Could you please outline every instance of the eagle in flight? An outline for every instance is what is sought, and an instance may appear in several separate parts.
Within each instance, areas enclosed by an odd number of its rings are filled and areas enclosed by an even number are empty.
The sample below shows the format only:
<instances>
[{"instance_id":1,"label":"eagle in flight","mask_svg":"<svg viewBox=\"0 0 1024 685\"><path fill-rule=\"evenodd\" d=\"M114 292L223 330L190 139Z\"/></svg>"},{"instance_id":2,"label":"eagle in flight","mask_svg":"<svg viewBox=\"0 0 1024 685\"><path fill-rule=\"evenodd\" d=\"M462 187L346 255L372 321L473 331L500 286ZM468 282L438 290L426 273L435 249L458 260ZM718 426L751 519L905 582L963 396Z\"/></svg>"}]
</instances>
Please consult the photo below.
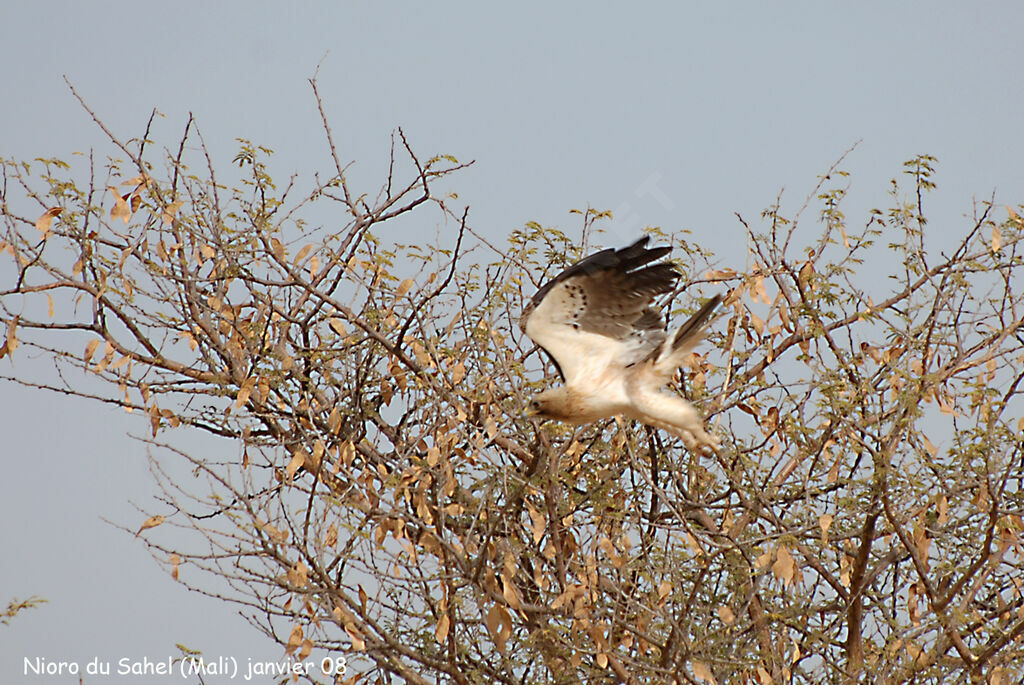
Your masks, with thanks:
<instances>
[{"instance_id":1,"label":"eagle in flight","mask_svg":"<svg viewBox=\"0 0 1024 685\"><path fill-rule=\"evenodd\" d=\"M675 332L669 334L658 310L650 306L656 296L672 291L681 275L669 261L654 263L672 251L669 246L646 248L650 236L645 236L626 248L601 250L577 262L543 285L525 308L519 323L521 329L552 358L565 384L534 395L526 413L537 417L581 424L621 414L679 436L690 451L718 450L719 440L704 430L702 419L691 403L664 388L701 338L702 329L723 297L715 295Z\"/></svg>"}]
</instances>

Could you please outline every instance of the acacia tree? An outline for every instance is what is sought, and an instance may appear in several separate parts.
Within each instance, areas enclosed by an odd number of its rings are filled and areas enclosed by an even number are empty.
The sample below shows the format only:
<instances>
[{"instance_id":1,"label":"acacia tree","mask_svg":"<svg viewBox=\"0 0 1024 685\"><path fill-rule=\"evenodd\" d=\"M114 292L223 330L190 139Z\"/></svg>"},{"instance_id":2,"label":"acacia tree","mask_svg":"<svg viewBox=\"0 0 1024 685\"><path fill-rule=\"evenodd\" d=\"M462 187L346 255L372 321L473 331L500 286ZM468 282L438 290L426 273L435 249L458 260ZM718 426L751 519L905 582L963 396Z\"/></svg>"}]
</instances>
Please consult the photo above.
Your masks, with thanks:
<instances>
[{"instance_id":1,"label":"acacia tree","mask_svg":"<svg viewBox=\"0 0 1024 685\"><path fill-rule=\"evenodd\" d=\"M540 283L586 252L607 212L581 211L582 239L531 222L497 246L480 236L448 187L462 164L447 155L422 160L398 130L383 185L374 193L351 187L324 115L324 131L335 168L300 192L294 179L280 189L268 173L269 150L242 141L233 188L223 184L190 118L176 147L157 152L149 131L125 143L108 131L115 155L80 169L55 160L3 160L3 251L8 257L0 298L11 380L119 405L149 418L152 467L161 492L139 532L156 557L180 582L239 605L300 664L324 654L348 657L344 682L853 682L1015 682L1024 677L1021 402L1024 303L1018 288L1023 222L982 202L948 254L930 250L924 210L936 160L917 156L893 182L889 210L874 210L855 228L841 211L847 177L834 167L796 212L775 204L747 232L746 268L712 269L713 256L679 235L668 235L687 285L668 300L678 318L712 292L728 290L727 311L677 380L724 442L716 457L697 456L665 432L618 420L580 427L533 421L521 412L529 395L551 382L552 370L517 328L517 317ZM234 444L216 457L173 446L181 430L204 431ZM59 373L47 379L18 372L25 350L52 358ZM397 243L412 228L435 242ZM307 678L329 681L318 666Z\"/></svg>"}]
</instances>

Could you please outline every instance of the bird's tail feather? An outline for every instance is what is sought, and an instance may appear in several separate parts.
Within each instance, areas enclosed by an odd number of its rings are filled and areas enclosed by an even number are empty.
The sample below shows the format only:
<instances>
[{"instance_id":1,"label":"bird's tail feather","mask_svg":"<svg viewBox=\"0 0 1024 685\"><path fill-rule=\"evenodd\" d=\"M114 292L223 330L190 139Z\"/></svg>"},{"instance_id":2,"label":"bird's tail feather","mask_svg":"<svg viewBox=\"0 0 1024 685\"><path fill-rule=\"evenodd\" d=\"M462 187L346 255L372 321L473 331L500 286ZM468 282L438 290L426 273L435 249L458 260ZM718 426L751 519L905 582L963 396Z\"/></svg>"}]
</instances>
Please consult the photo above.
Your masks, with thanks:
<instances>
[{"instance_id":1,"label":"bird's tail feather","mask_svg":"<svg viewBox=\"0 0 1024 685\"><path fill-rule=\"evenodd\" d=\"M659 349L654 364L655 370L667 376L672 375L700 340L704 328L714 311L722 301L722 295L716 294L709 299L704 305L669 337L664 342Z\"/></svg>"}]
</instances>

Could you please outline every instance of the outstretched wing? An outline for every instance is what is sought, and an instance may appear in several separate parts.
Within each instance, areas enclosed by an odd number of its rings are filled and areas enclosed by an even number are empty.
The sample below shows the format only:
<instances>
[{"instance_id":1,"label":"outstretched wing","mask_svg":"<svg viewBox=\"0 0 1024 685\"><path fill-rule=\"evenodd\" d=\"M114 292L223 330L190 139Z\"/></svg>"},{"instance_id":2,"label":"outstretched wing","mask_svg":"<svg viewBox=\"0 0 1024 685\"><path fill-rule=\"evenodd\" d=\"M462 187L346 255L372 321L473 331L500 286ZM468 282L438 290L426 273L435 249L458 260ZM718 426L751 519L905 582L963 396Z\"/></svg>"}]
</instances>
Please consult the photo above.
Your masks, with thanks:
<instances>
[{"instance_id":1,"label":"outstretched wing","mask_svg":"<svg viewBox=\"0 0 1024 685\"><path fill-rule=\"evenodd\" d=\"M670 253L670 247L646 248L649 238L645 236L626 248L602 250L569 267L543 286L526 307L520 321L520 327L552 357L567 384L612 364L624 366L643 359L665 339L664 323L659 313L649 306L656 295L672 291L680 275L669 262L650 264Z\"/></svg>"}]
</instances>

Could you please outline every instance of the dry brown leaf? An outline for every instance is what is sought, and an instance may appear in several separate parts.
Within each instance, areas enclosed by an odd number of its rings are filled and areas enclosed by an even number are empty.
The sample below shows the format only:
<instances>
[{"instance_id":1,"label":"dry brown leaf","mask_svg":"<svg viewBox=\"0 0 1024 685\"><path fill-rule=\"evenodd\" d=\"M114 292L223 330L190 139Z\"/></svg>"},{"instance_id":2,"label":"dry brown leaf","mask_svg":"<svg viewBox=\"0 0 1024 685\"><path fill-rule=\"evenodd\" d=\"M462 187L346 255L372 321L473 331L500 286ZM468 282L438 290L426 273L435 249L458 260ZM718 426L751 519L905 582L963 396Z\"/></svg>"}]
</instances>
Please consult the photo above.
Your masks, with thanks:
<instances>
[{"instance_id":1,"label":"dry brown leaf","mask_svg":"<svg viewBox=\"0 0 1024 685\"><path fill-rule=\"evenodd\" d=\"M775 562L772 566L772 572L788 586L792 583L796 568L795 561L789 551L785 546L780 546L778 549Z\"/></svg>"},{"instance_id":2,"label":"dry brown leaf","mask_svg":"<svg viewBox=\"0 0 1024 685\"><path fill-rule=\"evenodd\" d=\"M993 254L997 254L1001 247L1001 234L997 226L993 225L991 241L991 250Z\"/></svg>"},{"instance_id":3,"label":"dry brown leaf","mask_svg":"<svg viewBox=\"0 0 1024 685\"><path fill-rule=\"evenodd\" d=\"M337 435L342 426L342 418L339 409L334 407L328 417L328 426L331 432ZM346 448L346 444L351 445L347 440L342 446L342 452Z\"/></svg>"},{"instance_id":4,"label":"dry brown leaf","mask_svg":"<svg viewBox=\"0 0 1024 685\"><path fill-rule=\"evenodd\" d=\"M314 646L312 641L308 639L303 639L297 658L300 662L301 661L305 660L310 654Z\"/></svg>"},{"instance_id":5,"label":"dry brown leaf","mask_svg":"<svg viewBox=\"0 0 1024 685\"><path fill-rule=\"evenodd\" d=\"M918 585L915 583L910 586L908 590L907 603L907 611L912 624L916 626L920 624L920 619L918 607L919 598L918 591Z\"/></svg>"},{"instance_id":6,"label":"dry brown leaf","mask_svg":"<svg viewBox=\"0 0 1024 685\"><path fill-rule=\"evenodd\" d=\"M689 531L684 531L684 540L695 556L700 557L704 555L704 551L698 541Z\"/></svg>"},{"instance_id":7,"label":"dry brown leaf","mask_svg":"<svg viewBox=\"0 0 1024 685\"><path fill-rule=\"evenodd\" d=\"M849 241L843 223L839 226L844 245L847 249L851 249L851 245Z\"/></svg>"},{"instance_id":8,"label":"dry brown leaf","mask_svg":"<svg viewBox=\"0 0 1024 685\"><path fill-rule=\"evenodd\" d=\"M149 412L152 432L152 436L155 438L159 430L161 419L161 415L158 406L154 403L151 407Z\"/></svg>"},{"instance_id":9,"label":"dry brown leaf","mask_svg":"<svg viewBox=\"0 0 1024 685\"><path fill-rule=\"evenodd\" d=\"M12 354L18 345L18 342L16 332L20 315L13 315L8 325L6 339L0 359L7 354Z\"/></svg>"},{"instance_id":10,"label":"dry brown leaf","mask_svg":"<svg viewBox=\"0 0 1024 685\"><path fill-rule=\"evenodd\" d=\"M752 311L748 309L748 313L750 318L750 322L753 327L759 336L763 335L765 328L765 322Z\"/></svg>"},{"instance_id":11,"label":"dry brown leaf","mask_svg":"<svg viewBox=\"0 0 1024 685\"><path fill-rule=\"evenodd\" d=\"M176 201L167 205L161 214L161 219L164 224L171 224L183 203L182 201ZM215 253L209 245L203 245L199 247L201 252L205 258L211 258Z\"/></svg>"},{"instance_id":12,"label":"dry brown leaf","mask_svg":"<svg viewBox=\"0 0 1024 685\"><path fill-rule=\"evenodd\" d=\"M286 258L285 248L278 238L271 238L271 247L274 257L279 261L283 262Z\"/></svg>"},{"instance_id":13,"label":"dry brown leaf","mask_svg":"<svg viewBox=\"0 0 1024 685\"><path fill-rule=\"evenodd\" d=\"M919 527L915 526L914 537L915 546L925 566L929 566L928 555L932 540L927 531L923 526Z\"/></svg>"},{"instance_id":14,"label":"dry brown leaf","mask_svg":"<svg viewBox=\"0 0 1024 685\"><path fill-rule=\"evenodd\" d=\"M48 236L54 218L62 214L63 208L59 207L53 207L48 209L39 217L35 223L35 226L39 231L44 239Z\"/></svg>"},{"instance_id":15,"label":"dry brown leaf","mask_svg":"<svg viewBox=\"0 0 1024 685\"><path fill-rule=\"evenodd\" d=\"M764 278L760 276L756 276L753 280L754 280L752 291L754 296L765 304L768 305L772 304L772 300L768 297L767 290L764 283Z\"/></svg>"},{"instance_id":16,"label":"dry brown leaf","mask_svg":"<svg viewBox=\"0 0 1024 685\"><path fill-rule=\"evenodd\" d=\"M830 514L826 514L819 517L819 526L821 529L821 540L823 545L828 545L828 531L834 519L834 515Z\"/></svg>"},{"instance_id":17,"label":"dry brown leaf","mask_svg":"<svg viewBox=\"0 0 1024 685\"><path fill-rule=\"evenodd\" d=\"M736 272L731 269L727 269L723 270L711 270L705 273L704 278L710 281L719 281L728 279L736 276Z\"/></svg>"},{"instance_id":18,"label":"dry brown leaf","mask_svg":"<svg viewBox=\"0 0 1024 685\"><path fill-rule=\"evenodd\" d=\"M982 511L987 511L990 505L988 485L986 481L982 481L972 502Z\"/></svg>"},{"instance_id":19,"label":"dry brown leaf","mask_svg":"<svg viewBox=\"0 0 1024 685\"><path fill-rule=\"evenodd\" d=\"M113 359L114 349L115 349L108 339L105 346L105 352L103 357L92 370L96 373L100 373L105 370Z\"/></svg>"},{"instance_id":20,"label":"dry brown leaf","mask_svg":"<svg viewBox=\"0 0 1024 685\"><path fill-rule=\"evenodd\" d=\"M938 525L945 525L948 520L948 498L944 495L940 495L937 501L937 517L936 521Z\"/></svg>"},{"instance_id":21,"label":"dry brown leaf","mask_svg":"<svg viewBox=\"0 0 1024 685\"><path fill-rule=\"evenodd\" d=\"M729 607L725 605L720 605L717 610L719 617L725 624L730 625L735 621L735 616L733 611Z\"/></svg>"},{"instance_id":22,"label":"dry brown leaf","mask_svg":"<svg viewBox=\"0 0 1024 685\"><path fill-rule=\"evenodd\" d=\"M551 607L554 611L566 605L573 600L577 593L577 586L571 585L565 590L552 602ZM552 546L549 543L548 547Z\"/></svg>"},{"instance_id":23,"label":"dry brown leaf","mask_svg":"<svg viewBox=\"0 0 1024 685\"><path fill-rule=\"evenodd\" d=\"M270 388L269 379L263 376L259 376L257 383L257 393L258 401L262 403L266 402L269 396Z\"/></svg>"},{"instance_id":24,"label":"dry brown leaf","mask_svg":"<svg viewBox=\"0 0 1024 685\"><path fill-rule=\"evenodd\" d=\"M502 595L505 600L512 609L519 610L521 606L517 591L513 584L507 580L503 574L501 579L502 581Z\"/></svg>"},{"instance_id":25,"label":"dry brown leaf","mask_svg":"<svg viewBox=\"0 0 1024 685\"><path fill-rule=\"evenodd\" d=\"M291 480L300 467L305 461L306 453L300 448L295 451L285 470L287 479Z\"/></svg>"},{"instance_id":26,"label":"dry brown leaf","mask_svg":"<svg viewBox=\"0 0 1024 685\"><path fill-rule=\"evenodd\" d=\"M345 630L351 641L353 649L357 651L364 651L366 648L365 641L360 632L353 623L350 622L345 624Z\"/></svg>"},{"instance_id":27,"label":"dry brown leaf","mask_svg":"<svg viewBox=\"0 0 1024 685\"><path fill-rule=\"evenodd\" d=\"M501 619L498 605L493 605L488 611L485 620L485 624L493 639L496 639L499 634L501 626Z\"/></svg>"},{"instance_id":28,"label":"dry brown leaf","mask_svg":"<svg viewBox=\"0 0 1024 685\"><path fill-rule=\"evenodd\" d=\"M798 274L798 282L805 290L810 283L811 279L815 272L814 267L812 262L808 260L801 268Z\"/></svg>"},{"instance_id":29,"label":"dry brown leaf","mask_svg":"<svg viewBox=\"0 0 1024 685\"><path fill-rule=\"evenodd\" d=\"M91 339L87 344L85 348L84 355L84 365L87 367L89 364L94 353L97 348L99 343L99 339Z\"/></svg>"},{"instance_id":30,"label":"dry brown leaf","mask_svg":"<svg viewBox=\"0 0 1024 685\"><path fill-rule=\"evenodd\" d=\"M173 579L177 580L179 576L179 566L181 562L181 559L179 555L175 553L173 553L169 556L168 560L172 567L172 572L171 574Z\"/></svg>"},{"instance_id":31,"label":"dry brown leaf","mask_svg":"<svg viewBox=\"0 0 1024 685\"><path fill-rule=\"evenodd\" d=\"M526 502L527 510L532 522L532 531L533 541L535 545L539 543L543 537L546 527L546 518L544 514L540 512L528 502Z\"/></svg>"},{"instance_id":32,"label":"dry brown leaf","mask_svg":"<svg viewBox=\"0 0 1024 685\"><path fill-rule=\"evenodd\" d=\"M304 587L308 582L308 569L303 562L298 561L287 571L287 579L289 584L294 587L299 588Z\"/></svg>"},{"instance_id":33,"label":"dry brown leaf","mask_svg":"<svg viewBox=\"0 0 1024 685\"><path fill-rule=\"evenodd\" d=\"M368 596L361 584L357 586L361 607L365 613L367 609Z\"/></svg>"},{"instance_id":34,"label":"dry brown leaf","mask_svg":"<svg viewBox=\"0 0 1024 685\"><path fill-rule=\"evenodd\" d=\"M452 385L457 385L465 378L466 372L466 368L462 361L458 361L451 369L451 381Z\"/></svg>"},{"instance_id":35,"label":"dry brown leaf","mask_svg":"<svg viewBox=\"0 0 1024 685\"><path fill-rule=\"evenodd\" d=\"M423 345L418 340L412 340L410 345L417 363L422 367L433 368L434 364L433 360Z\"/></svg>"},{"instance_id":36,"label":"dry brown leaf","mask_svg":"<svg viewBox=\"0 0 1024 685\"><path fill-rule=\"evenodd\" d=\"M121 182L120 185L123 186L135 185L139 187L148 186L151 182L151 180L146 173L142 173L131 178Z\"/></svg>"},{"instance_id":37,"label":"dry brown leaf","mask_svg":"<svg viewBox=\"0 0 1024 685\"><path fill-rule=\"evenodd\" d=\"M443 613L440 618L435 633L435 641L442 644L446 639L448 635L450 627L450 619L448 613Z\"/></svg>"},{"instance_id":38,"label":"dry brown leaf","mask_svg":"<svg viewBox=\"0 0 1024 685\"><path fill-rule=\"evenodd\" d=\"M485 622L493 641L500 652L505 653L507 639L511 634L512 621L510 616L504 608L498 605L492 605L487 614Z\"/></svg>"},{"instance_id":39,"label":"dry brown leaf","mask_svg":"<svg viewBox=\"0 0 1024 685\"><path fill-rule=\"evenodd\" d=\"M350 441L346 441L341 444L340 451L340 457L342 461L346 466L350 466L353 462L355 457L355 445Z\"/></svg>"},{"instance_id":40,"label":"dry brown leaf","mask_svg":"<svg viewBox=\"0 0 1024 685\"><path fill-rule=\"evenodd\" d=\"M396 298L400 297L410 291L414 285L414 281L410 278L406 278L400 282L396 290Z\"/></svg>"},{"instance_id":41,"label":"dry brown leaf","mask_svg":"<svg viewBox=\"0 0 1024 685\"><path fill-rule=\"evenodd\" d=\"M292 263L297 266L313 249L313 244L308 244L303 246L296 255Z\"/></svg>"},{"instance_id":42,"label":"dry brown leaf","mask_svg":"<svg viewBox=\"0 0 1024 685\"><path fill-rule=\"evenodd\" d=\"M925 436L922 435L922 438L924 446L929 455L934 458L937 455L938 451L937 447Z\"/></svg>"},{"instance_id":43,"label":"dry brown leaf","mask_svg":"<svg viewBox=\"0 0 1024 685\"><path fill-rule=\"evenodd\" d=\"M781 322L786 329L791 332L793 331L793 323L790 317L788 305L787 305L785 300L780 300L778 309Z\"/></svg>"},{"instance_id":44,"label":"dry brown leaf","mask_svg":"<svg viewBox=\"0 0 1024 685\"><path fill-rule=\"evenodd\" d=\"M290 535L290 531L280 531L269 523L261 526L261 530L275 543L282 544L287 541Z\"/></svg>"},{"instance_id":45,"label":"dry brown leaf","mask_svg":"<svg viewBox=\"0 0 1024 685\"><path fill-rule=\"evenodd\" d=\"M235 408L240 408L245 405L249 398L252 391L255 387L258 379L254 376L251 376L243 382L236 399Z\"/></svg>"},{"instance_id":46,"label":"dry brown leaf","mask_svg":"<svg viewBox=\"0 0 1024 685\"><path fill-rule=\"evenodd\" d=\"M840 452L836 457L831 467L827 476L827 482L831 484L836 482L838 480L840 464L842 453Z\"/></svg>"},{"instance_id":47,"label":"dry brown leaf","mask_svg":"<svg viewBox=\"0 0 1024 685\"><path fill-rule=\"evenodd\" d=\"M694 675L697 680L715 685L716 681L709 667L702 662L696 660L692 660L691 665Z\"/></svg>"},{"instance_id":48,"label":"dry brown leaf","mask_svg":"<svg viewBox=\"0 0 1024 685\"><path fill-rule=\"evenodd\" d=\"M342 320L336 317L331 317L328 322L330 327L334 332L340 336L344 336L347 334L347 330Z\"/></svg>"},{"instance_id":49,"label":"dry brown leaf","mask_svg":"<svg viewBox=\"0 0 1024 685\"><path fill-rule=\"evenodd\" d=\"M161 515L155 515L146 519L142 524L138 531L136 532L135 537L137 537L142 531L159 526L165 521L165 517Z\"/></svg>"},{"instance_id":50,"label":"dry brown leaf","mask_svg":"<svg viewBox=\"0 0 1024 685\"><path fill-rule=\"evenodd\" d=\"M285 650L286 654L292 654L298 649L302 642L303 638L303 630L301 626L296 625L291 632Z\"/></svg>"},{"instance_id":51,"label":"dry brown leaf","mask_svg":"<svg viewBox=\"0 0 1024 685\"><path fill-rule=\"evenodd\" d=\"M337 534L337 526L333 523L328 526L328 529L324 540L324 544L329 547L334 547L336 544L338 539Z\"/></svg>"},{"instance_id":52,"label":"dry brown leaf","mask_svg":"<svg viewBox=\"0 0 1024 685\"><path fill-rule=\"evenodd\" d=\"M126 225L129 221L132 213L127 201L127 196L122 196L114 186L108 186L108 188L114 196L114 206L111 210L110 215L111 219L121 218Z\"/></svg>"}]
</instances>

